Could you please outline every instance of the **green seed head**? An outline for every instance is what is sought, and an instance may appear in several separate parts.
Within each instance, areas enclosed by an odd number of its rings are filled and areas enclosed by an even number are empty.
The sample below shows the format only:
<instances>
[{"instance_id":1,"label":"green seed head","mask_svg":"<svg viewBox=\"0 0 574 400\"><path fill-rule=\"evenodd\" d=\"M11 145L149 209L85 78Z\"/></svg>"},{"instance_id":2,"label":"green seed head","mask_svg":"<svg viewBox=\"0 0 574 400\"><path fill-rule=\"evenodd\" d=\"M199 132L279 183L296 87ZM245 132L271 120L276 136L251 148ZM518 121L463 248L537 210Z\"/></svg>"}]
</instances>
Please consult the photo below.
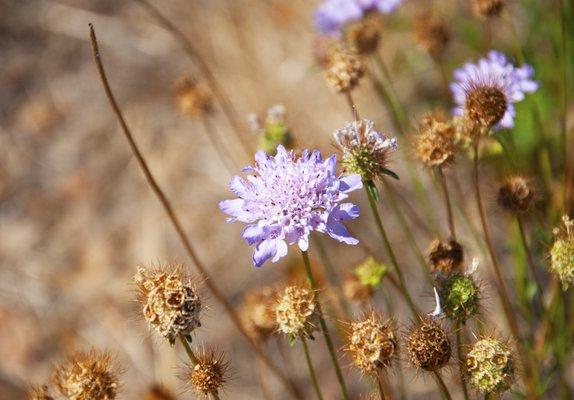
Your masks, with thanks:
<instances>
[{"instance_id":1,"label":"green seed head","mask_svg":"<svg viewBox=\"0 0 574 400\"><path fill-rule=\"evenodd\" d=\"M479 296L479 287L471 276L456 273L446 277L440 284L439 292L441 303L445 313L449 318L463 323L477 313L478 308Z\"/></svg>"},{"instance_id":2,"label":"green seed head","mask_svg":"<svg viewBox=\"0 0 574 400\"><path fill-rule=\"evenodd\" d=\"M291 147L292 139L287 127L284 122L280 121L281 122L276 122L267 124L259 140L258 147L266 153L271 154L275 152L278 145L283 145L287 147Z\"/></svg>"},{"instance_id":3,"label":"green seed head","mask_svg":"<svg viewBox=\"0 0 574 400\"><path fill-rule=\"evenodd\" d=\"M386 274L389 268L384 264L379 262L372 257L368 257L354 269L354 272L361 284L366 286L375 287L379 285L382 279Z\"/></svg>"},{"instance_id":4,"label":"green seed head","mask_svg":"<svg viewBox=\"0 0 574 400\"><path fill-rule=\"evenodd\" d=\"M574 227L573 229L574 222L567 216L563 216L563 227L554 229L554 233L556 238L550 252L550 270L558 277L562 284L563 290L567 290L574 282Z\"/></svg>"},{"instance_id":5,"label":"green seed head","mask_svg":"<svg viewBox=\"0 0 574 400\"><path fill-rule=\"evenodd\" d=\"M469 376L469 380L472 386L484 393L500 393L509 389L514 381L515 375L515 370L511 352L509 348L498 340L491 338L485 338L475 343L467 355L465 363Z\"/></svg>"}]
</instances>

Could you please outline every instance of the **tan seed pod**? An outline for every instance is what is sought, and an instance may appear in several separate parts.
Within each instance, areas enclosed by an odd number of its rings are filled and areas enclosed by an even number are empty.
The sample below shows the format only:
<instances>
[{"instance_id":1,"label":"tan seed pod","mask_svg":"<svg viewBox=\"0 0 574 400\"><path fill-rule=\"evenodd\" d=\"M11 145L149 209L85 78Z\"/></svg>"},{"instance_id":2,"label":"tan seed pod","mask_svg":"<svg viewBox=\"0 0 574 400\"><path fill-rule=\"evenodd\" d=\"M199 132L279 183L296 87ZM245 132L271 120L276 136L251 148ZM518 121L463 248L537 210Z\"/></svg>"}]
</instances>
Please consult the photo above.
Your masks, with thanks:
<instances>
[{"instance_id":1,"label":"tan seed pod","mask_svg":"<svg viewBox=\"0 0 574 400\"><path fill-rule=\"evenodd\" d=\"M526 212L530 207L535 199L535 191L531 181L530 180L520 176L514 176L505 180L505 181L501 186L498 193L498 204L507 211L514 213Z\"/></svg>"},{"instance_id":2,"label":"tan seed pod","mask_svg":"<svg viewBox=\"0 0 574 400\"><path fill-rule=\"evenodd\" d=\"M351 50L340 47L333 50L327 58L327 68L325 72L325 78L329 87L338 93L342 93L352 91L358 85L360 80L363 76L365 71L365 67L363 62L357 54Z\"/></svg>"},{"instance_id":3,"label":"tan seed pod","mask_svg":"<svg viewBox=\"0 0 574 400\"><path fill-rule=\"evenodd\" d=\"M470 87L466 91L465 115L474 125L482 129L489 129L503 119L508 107L508 101L505 94L501 88L495 86L483 85Z\"/></svg>"},{"instance_id":4,"label":"tan seed pod","mask_svg":"<svg viewBox=\"0 0 574 400\"><path fill-rule=\"evenodd\" d=\"M198 82L188 77L184 76L177 80L175 86L175 95L177 107L182 114L194 118L202 117L210 113L213 109L212 97L205 87Z\"/></svg>"},{"instance_id":5,"label":"tan seed pod","mask_svg":"<svg viewBox=\"0 0 574 400\"><path fill-rule=\"evenodd\" d=\"M439 239L434 239L429 246L427 251L429 264L434 272L439 272L447 275L457 270L458 270L464 259L464 255L462 246L456 240L442 241Z\"/></svg>"},{"instance_id":6,"label":"tan seed pod","mask_svg":"<svg viewBox=\"0 0 574 400\"><path fill-rule=\"evenodd\" d=\"M436 15L428 12L418 16L415 20L413 33L414 35L415 42L423 48L436 60L441 59L450 40L450 32L444 20Z\"/></svg>"},{"instance_id":7,"label":"tan seed pod","mask_svg":"<svg viewBox=\"0 0 574 400\"><path fill-rule=\"evenodd\" d=\"M228 375L229 363L226 359L224 353L217 353L211 349L204 348L196 355L197 361L194 365L189 367L189 370L186 376L191 386L198 394L203 395L215 394L219 393L224 386L228 379Z\"/></svg>"},{"instance_id":8,"label":"tan seed pod","mask_svg":"<svg viewBox=\"0 0 574 400\"><path fill-rule=\"evenodd\" d=\"M257 341L264 342L278 329L276 317L277 291L271 285L248 293L245 297L245 301L240 310L240 316L248 332L253 339Z\"/></svg>"},{"instance_id":9,"label":"tan seed pod","mask_svg":"<svg viewBox=\"0 0 574 400\"><path fill-rule=\"evenodd\" d=\"M407 338L407 348L409 359L412 365L426 371L436 371L444 367L450 359L451 355L451 346L446 332L442 326L435 320L431 318L423 318L418 324L413 326L410 331Z\"/></svg>"},{"instance_id":10,"label":"tan seed pod","mask_svg":"<svg viewBox=\"0 0 574 400\"><path fill-rule=\"evenodd\" d=\"M381 33L380 19L375 15L371 15L354 22L350 24L345 28L344 33L345 41L349 47L355 49L359 55L367 55L376 51L378 47Z\"/></svg>"},{"instance_id":11,"label":"tan seed pod","mask_svg":"<svg viewBox=\"0 0 574 400\"><path fill-rule=\"evenodd\" d=\"M291 338L295 338L300 336L311 337L313 332L318 329L319 321L320 316L315 297L315 292L307 288L299 286L288 286L280 296L276 309L276 318L279 331L287 335Z\"/></svg>"},{"instance_id":12,"label":"tan seed pod","mask_svg":"<svg viewBox=\"0 0 574 400\"><path fill-rule=\"evenodd\" d=\"M416 156L428 167L435 167L444 165L453 162L456 148L455 144L456 134L454 125L449 121L445 120L443 115L439 113L435 113L426 116L422 121L419 127L419 134L414 137L413 146Z\"/></svg>"},{"instance_id":13,"label":"tan seed pod","mask_svg":"<svg viewBox=\"0 0 574 400\"><path fill-rule=\"evenodd\" d=\"M499 16L503 10L505 5L505 0L473 0L473 10L477 16L484 17L492 17Z\"/></svg>"}]
</instances>

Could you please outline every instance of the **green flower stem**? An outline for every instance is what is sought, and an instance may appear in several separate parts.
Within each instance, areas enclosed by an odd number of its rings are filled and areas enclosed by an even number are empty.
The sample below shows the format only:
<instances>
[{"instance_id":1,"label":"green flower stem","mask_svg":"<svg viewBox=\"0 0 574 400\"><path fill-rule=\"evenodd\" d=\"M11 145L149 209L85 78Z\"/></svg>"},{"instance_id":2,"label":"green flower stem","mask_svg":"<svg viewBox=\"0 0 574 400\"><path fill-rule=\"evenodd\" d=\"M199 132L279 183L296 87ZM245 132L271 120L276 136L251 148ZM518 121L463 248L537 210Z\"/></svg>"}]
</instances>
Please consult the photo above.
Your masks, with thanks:
<instances>
[{"instance_id":1,"label":"green flower stem","mask_svg":"<svg viewBox=\"0 0 574 400\"><path fill-rule=\"evenodd\" d=\"M315 391L316 395L319 400L323 400L323 398L317 379L312 362L310 354L308 347L307 342L304 336L301 336L301 342L303 347L307 365L312 384Z\"/></svg>"},{"instance_id":2,"label":"green flower stem","mask_svg":"<svg viewBox=\"0 0 574 400\"><path fill-rule=\"evenodd\" d=\"M315 296L316 303L319 313L319 320L324 337L326 342L333 366L334 366L336 374L344 400L349 400L349 397L340 366L338 362L336 353L328 328L323 316L321 308L318 289L311 269L309 257L307 251L302 251L302 255L308 280L312 289L316 291Z\"/></svg>"},{"instance_id":3,"label":"green flower stem","mask_svg":"<svg viewBox=\"0 0 574 400\"><path fill-rule=\"evenodd\" d=\"M399 279L399 288L406 300L415 318L419 315L418 310L411 297L406 287L403 274L391 245L389 241L381 220L373 193L367 187L367 185L375 185L371 182L365 182L365 188L371 209L378 230L384 245Z\"/></svg>"},{"instance_id":4,"label":"green flower stem","mask_svg":"<svg viewBox=\"0 0 574 400\"><path fill-rule=\"evenodd\" d=\"M459 371L460 379L464 397L465 400L469 400L468 390L466 383L466 377L464 371L463 364L462 359L463 361L463 349L462 336L461 332L463 328L459 322L457 322L456 330L457 352L458 359L459 363Z\"/></svg>"},{"instance_id":5,"label":"green flower stem","mask_svg":"<svg viewBox=\"0 0 574 400\"><path fill-rule=\"evenodd\" d=\"M180 341L183 345L186 352L191 362L192 367L193 366L197 365L199 361L193 352L193 351L189 343L185 337L181 334L178 335ZM210 395L210 397L214 400L220 400L220 399L217 392L212 392L208 394Z\"/></svg>"}]
</instances>

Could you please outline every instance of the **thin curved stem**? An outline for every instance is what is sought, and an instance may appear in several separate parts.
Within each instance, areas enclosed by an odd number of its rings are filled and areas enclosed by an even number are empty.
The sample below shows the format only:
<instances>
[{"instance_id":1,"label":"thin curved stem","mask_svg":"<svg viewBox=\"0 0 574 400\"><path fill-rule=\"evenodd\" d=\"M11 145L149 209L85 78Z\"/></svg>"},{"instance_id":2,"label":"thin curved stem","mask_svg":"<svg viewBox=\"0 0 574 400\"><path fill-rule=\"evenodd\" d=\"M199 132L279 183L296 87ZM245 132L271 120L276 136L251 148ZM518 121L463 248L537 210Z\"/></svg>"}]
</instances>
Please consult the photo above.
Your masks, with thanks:
<instances>
[{"instance_id":1,"label":"thin curved stem","mask_svg":"<svg viewBox=\"0 0 574 400\"><path fill-rule=\"evenodd\" d=\"M307 365L309 374L312 382L313 387L315 391L316 395L319 400L323 400L323 398L317 379L312 362L312 361L308 347L305 337L301 336L301 342L303 347Z\"/></svg>"},{"instance_id":2,"label":"thin curved stem","mask_svg":"<svg viewBox=\"0 0 574 400\"><path fill-rule=\"evenodd\" d=\"M451 394L450 393L446 385L439 372L437 371L433 371L434 376L443 396L448 400L452 400Z\"/></svg>"},{"instance_id":3,"label":"thin curved stem","mask_svg":"<svg viewBox=\"0 0 574 400\"><path fill-rule=\"evenodd\" d=\"M529 248L521 215L517 214L516 217L522 244L524 252L534 280L536 284L538 292L538 298L540 303L541 311L545 310L544 309L543 299L544 299L543 285L538 275L536 265L533 258Z\"/></svg>"},{"instance_id":4,"label":"thin curved stem","mask_svg":"<svg viewBox=\"0 0 574 400\"><path fill-rule=\"evenodd\" d=\"M308 251L301 251L308 280L312 289L316 291L315 296L316 305L319 312L319 320L321 328L330 356L344 400L348 400L349 398L342 372L339 364L334 346L326 323L322 313L318 289L312 272L308 254Z\"/></svg>"},{"instance_id":5,"label":"thin curved stem","mask_svg":"<svg viewBox=\"0 0 574 400\"><path fill-rule=\"evenodd\" d=\"M447 214L449 229L452 240L456 240L456 233L454 220L454 216L451 203L450 196L447 183L446 178L443 171L442 166L438 166L437 170L438 176L439 174L439 179L443 193Z\"/></svg>"},{"instance_id":6,"label":"thin curved stem","mask_svg":"<svg viewBox=\"0 0 574 400\"><path fill-rule=\"evenodd\" d=\"M462 345L463 347L461 331L463 329L460 323L457 323L456 331L457 351L458 360L459 368L459 374L460 378L461 386L465 400L469 400L468 389L466 383L466 378L463 367L462 361L463 355Z\"/></svg>"}]
</instances>

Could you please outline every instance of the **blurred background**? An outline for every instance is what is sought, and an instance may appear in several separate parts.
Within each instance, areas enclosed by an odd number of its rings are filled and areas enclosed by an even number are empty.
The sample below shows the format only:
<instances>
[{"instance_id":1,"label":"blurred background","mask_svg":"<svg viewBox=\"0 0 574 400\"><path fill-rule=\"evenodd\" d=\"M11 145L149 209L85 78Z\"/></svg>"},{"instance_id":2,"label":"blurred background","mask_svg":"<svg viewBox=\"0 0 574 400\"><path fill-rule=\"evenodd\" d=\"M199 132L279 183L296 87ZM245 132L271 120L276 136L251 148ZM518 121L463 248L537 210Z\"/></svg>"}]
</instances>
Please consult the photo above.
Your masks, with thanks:
<instances>
[{"instance_id":1,"label":"blurred background","mask_svg":"<svg viewBox=\"0 0 574 400\"><path fill-rule=\"evenodd\" d=\"M178 378L186 355L153 336L139 316L131 281L137 265L177 261L194 270L158 201L150 191L128 147L106 99L92 57L88 36L88 22L95 26L111 85L153 173L174 205L200 256L232 303L239 307L246 291L283 280L300 263L295 251L284 261L257 269L251 265L251 249L240 239L241 224L227 225L217 202L233 197L227 186L232 172L251 162L242 151L230 124L216 104L207 117L186 116L178 106L177 81L184 75L202 84L201 70L169 32L136 0L0 0L0 399L23 399L27 384L49 381L52 365L73 350L94 347L115 350L124 369L121 399L139 399L144 388L159 381L186 398L194 398ZM344 97L331 92L314 58L318 48L311 14L319 2L306 0L164 0L151 2L186 34L227 94L246 130L250 112L264 117L269 106L284 104L286 121L297 148L310 147L333 153L331 133L352 117ZM429 8L450 22L451 39L443 59L446 74L470 59L475 60L492 47L513 55L518 42L543 85L539 92L520 105L514 139L519 171L544 177L539 215L549 206L563 163L554 116L559 112L561 83L555 73L558 59L559 18L553 1L510 1L506 18L485 22L473 16L467 1L439 0L406 0L397 12L385 18L379 53L391 71L394 86L412 121L435 108L451 109L440 70L413 34L413 20ZM228 353L233 373L224 397L231 399L263 399L254 356L218 304L204 291L209 308L194 341L210 344ZM430 198L431 211L420 209L404 163L411 151L404 140L405 151L394 155L393 170L405 178L392 184L423 252L434 235L447 235L445 219L437 185L422 166L413 164ZM433 310L432 287L421 274L413 249L405 242L398 220L383 204L383 217L403 264L408 266L408 283L423 311ZM349 225L364 244L355 248L325 241L330 259L342 276L371 250L385 259L371 220L361 219ZM398 135L373 87L365 80L353 94L361 114L391 136ZM516 236L516 231L501 223L506 217L495 208L497 180L512 168L501 161L495 169L483 171L488 210L497 238ZM322 342L312 345L318 374L328 399L336 398L337 386ZM489 295L489 267L478 271L485 284L485 318L491 326L506 334L497 300ZM405 367L405 381L413 398L431 398L436 391L431 379ZM460 205L471 207L469 162L462 160L456 167ZM308 380L300 347L288 347L291 374L305 388ZM472 239L472 223L462 228L461 242L468 247L467 263L473 255L488 263L479 243ZM349 360L341 358L354 395L367 393L369 385L348 368ZM540 221L534 244L543 253L553 223ZM273 399L288 398L280 384L263 371L263 379ZM497 240L502 258L522 257L519 251ZM543 138L532 111L536 103L547 134ZM542 139L556 150L550 157L538 152ZM398 307L395 318L401 325L410 323L407 312ZM213 146L214 140L230 156L225 162ZM274 359L280 360L276 342L267 344ZM366 210L366 200L362 193L351 196ZM312 247L311 256L319 271L320 262ZM255 132L247 140L254 147L258 139ZM509 271L511 285L516 284L513 270Z\"/></svg>"}]
</instances>

